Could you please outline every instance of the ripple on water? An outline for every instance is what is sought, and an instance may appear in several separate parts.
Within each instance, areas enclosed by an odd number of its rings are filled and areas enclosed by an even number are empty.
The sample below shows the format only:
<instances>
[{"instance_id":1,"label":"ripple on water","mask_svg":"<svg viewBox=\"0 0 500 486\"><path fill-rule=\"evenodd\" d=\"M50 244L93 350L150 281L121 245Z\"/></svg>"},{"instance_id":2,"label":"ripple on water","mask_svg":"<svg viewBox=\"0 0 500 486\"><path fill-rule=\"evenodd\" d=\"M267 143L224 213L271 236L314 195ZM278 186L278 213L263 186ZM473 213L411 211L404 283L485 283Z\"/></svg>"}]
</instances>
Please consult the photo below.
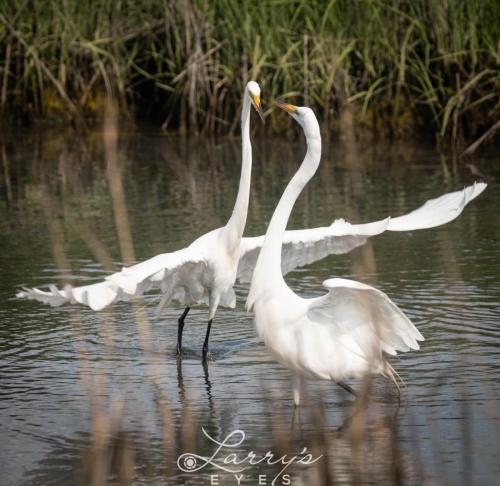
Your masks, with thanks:
<instances>
[{"instance_id":1,"label":"ripple on water","mask_svg":"<svg viewBox=\"0 0 500 486\"><path fill-rule=\"evenodd\" d=\"M138 482L162 484L171 472L165 466L162 425L158 412L159 393L169 404L177 438L187 434L185 422L193 426L196 438L202 425L219 438L238 427L247 432L253 450L264 453L272 442L277 411L288 426L292 421L290 373L274 361L255 334L253 319L244 309L248 287L237 284L238 304L236 310L220 309L212 327L210 363L204 368L200 358L207 321L207 308L192 308L185 322L183 359L176 357L177 319L183 309L175 303L154 318L159 296L152 294L132 303L119 303L108 311L96 314L82 307L52 308L12 298L21 285L40 286L67 278L76 283L96 282L107 274L75 230L82 218L120 269L121 263L111 200L99 154L64 181L70 188L74 177L85 176L84 198L74 199L65 187L53 192L61 166L55 169L49 186L40 181L36 166L30 170L34 149L24 148L29 151L17 156L24 177L12 180L21 199L11 206L0 206L2 238L0 300L0 435L8 447L0 450L1 476L12 478L11 484L70 484L89 443L91 406L89 396L111 409L110 396L123 403L125 428L135 444ZM500 370L500 282L498 229L500 222L493 191L488 190L453 223L427 231L381 235L348 255L332 256L289 274L286 281L301 295L313 297L325 293L320 283L333 276L352 278L380 287L406 312L426 338L418 352L400 354L391 362L404 380L398 430L404 445L410 452L417 437L426 471L438 478L436 456L446 463L451 485L461 479L466 404L469 408L477 476L490 483L496 462L483 449L496 450L491 425L499 422ZM176 145L162 137L150 138L131 133L125 152L131 163L124 166L128 218L137 259L181 247L204 231L220 225L231 211L239 175L232 148L224 143L219 149L220 160L216 165L194 146L179 155ZM330 147L328 160L292 213L293 228L322 226L343 215L354 223L412 211L426 199L472 182L470 178L448 174L445 185L439 153L425 156L425 171L397 160L390 162L390 153L366 155L367 165L335 167L329 160L343 160L345 154ZM349 484L350 442L335 432L349 412L351 400L342 389L326 382L311 382L302 417L304 431L312 431L314 423L306 419L323 403L337 468ZM282 160L255 166L247 234L262 234L287 177L295 170L298 147ZM55 265L47 222L30 195L36 189L46 194L61 211L60 224L67 269L61 270ZM392 412L392 401L384 402L385 382L376 382L376 405ZM49 153L42 162L48 164L55 158ZM67 152L80 156L72 145ZM386 429L373 431L383 437ZM169 156L161 161L158 152Z\"/></svg>"}]
</instances>

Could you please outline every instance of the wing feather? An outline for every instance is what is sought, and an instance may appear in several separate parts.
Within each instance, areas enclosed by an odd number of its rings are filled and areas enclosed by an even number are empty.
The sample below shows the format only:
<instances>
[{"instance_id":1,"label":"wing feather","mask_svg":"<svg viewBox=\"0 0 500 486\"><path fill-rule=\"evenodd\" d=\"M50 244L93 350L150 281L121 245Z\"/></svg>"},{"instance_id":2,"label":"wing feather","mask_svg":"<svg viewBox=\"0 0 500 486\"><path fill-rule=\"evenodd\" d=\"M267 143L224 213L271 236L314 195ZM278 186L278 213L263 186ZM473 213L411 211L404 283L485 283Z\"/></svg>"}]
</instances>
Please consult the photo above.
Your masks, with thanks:
<instances>
[{"instance_id":1,"label":"wing feather","mask_svg":"<svg viewBox=\"0 0 500 486\"><path fill-rule=\"evenodd\" d=\"M369 236L380 234L386 230L389 223L390 218L372 223L358 225L353 225L342 219L335 220L329 227L321 227L303 230L286 230L282 248L282 274L284 275L295 269L317 261L331 254L342 254L347 253L353 249L364 244ZM261 248L264 242L264 236L243 238L238 268L237 277L242 284L251 282L253 271Z\"/></svg>"},{"instance_id":2,"label":"wing feather","mask_svg":"<svg viewBox=\"0 0 500 486\"><path fill-rule=\"evenodd\" d=\"M120 288L111 282L104 281L99 283L76 287L66 286L62 289L58 289L55 285L49 285L49 290L45 291L37 288L30 288L24 287L15 295L19 298L34 300L53 306L53 307L60 306L66 303L79 303L87 306L94 310L101 310L117 300L121 300L123 294Z\"/></svg>"},{"instance_id":3,"label":"wing feather","mask_svg":"<svg viewBox=\"0 0 500 486\"><path fill-rule=\"evenodd\" d=\"M392 302L386 294L375 288L355 281L344 279L336 278L325 281L323 285L329 290L328 294L311 304L307 312L308 318L318 324L329 327L333 338L339 340L346 346L353 345L352 351L357 353L362 352L363 358L379 360L383 351L394 356L399 351L407 351L411 349L419 349L418 341L425 340L420 332L398 307Z\"/></svg>"},{"instance_id":4,"label":"wing feather","mask_svg":"<svg viewBox=\"0 0 500 486\"><path fill-rule=\"evenodd\" d=\"M476 183L459 191L445 194L437 198L429 200L417 209L403 216L392 218L387 229L390 231L408 231L436 227L447 223L453 220L459 216L467 204L481 194L488 185L485 183Z\"/></svg>"},{"instance_id":5,"label":"wing feather","mask_svg":"<svg viewBox=\"0 0 500 486\"><path fill-rule=\"evenodd\" d=\"M24 288L17 293L17 297L35 300L54 306L58 306L68 303L79 303L87 306L94 310L101 310L113 303L120 300L126 300L141 295L150 288L156 287L169 292L170 297L188 300L202 299L203 297L198 290L191 292L194 282L195 269L199 266L199 272L203 272L206 267L206 261L203 254L198 250L189 247L182 250L159 255L140 263L124 268L120 271L106 277L105 281L84 286L74 287L68 285L63 289L59 289L52 284L47 291L36 288Z\"/></svg>"},{"instance_id":6,"label":"wing feather","mask_svg":"<svg viewBox=\"0 0 500 486\"><path fill-rule=\"evenodd\" d=\"M290 230L285 233L282 250L282 273L286 274L296 268L310 264L332 254L344 254L365 243L368 238L388 230L393 231L409 231L430 228L448 223L459 216L467 204L482 193L488 184L482 183L475 183L462 190L445 194L437 198L429 200L417 209L405 215L394 218L388 218L376 222L364 224L351 224L342 219L335 220L330 226L301 230ZM264 242L264 236L243 238L237 275L238 280L242 283L250 283L260 249Z\"/></svg>"}]
</instances>

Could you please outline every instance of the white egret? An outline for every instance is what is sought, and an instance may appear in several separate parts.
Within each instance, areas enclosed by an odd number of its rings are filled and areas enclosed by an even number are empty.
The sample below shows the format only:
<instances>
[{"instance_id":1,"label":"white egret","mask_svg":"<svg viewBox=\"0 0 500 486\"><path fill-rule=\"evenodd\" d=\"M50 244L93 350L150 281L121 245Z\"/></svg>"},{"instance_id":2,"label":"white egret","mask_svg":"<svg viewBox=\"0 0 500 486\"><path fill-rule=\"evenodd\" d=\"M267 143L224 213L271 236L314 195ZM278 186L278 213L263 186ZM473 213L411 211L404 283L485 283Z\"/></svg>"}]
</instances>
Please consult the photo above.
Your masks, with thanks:
<instances>
[{"instance_id":1,"label":"white egret","mask_svg":"<svg viewBox=\"0 0 500 486\"><path fill-rule=\"evenodd\" d=\"M246 307L254 312L257 332L276 359L292 371L294 375L293 393L295 405L300 403L301 379L306 378L326 379L332 380L351 392L355 392L343 381L348 378L359 377L369 373L393 376L393 371L383 355L419 348L418 341L424 338L414 325L384 293L370 286L352 280L333 278L322 283L330 293L314 298L302 298L290 289L284 281L281 267L282 247L287 223L296 200L319 166L321 155L321 137L318 123L313 111L306 107L299 107L279 102L279 106L290 114L302 126L307 142L307 153L300 167L286 188L272 216L254 271Z\"/></svg>"},{"instance_id":2,"label":"white egret","mask_svg":"<svg viewBox=\"0 0 500 486\"><path fill-rule=\"evenodd\" d=\"M174 297L186 306L178 321L178 337L177 350L181 352L184 321L192 305L199 303L209 304L208 322L202 356L207 357L210 329L219 304L231 307L235 307L235 294L233 289L239 261L241 241L246 222L249 199L252 161L252 151L250 139L250 113L252 104L263 120L260 96L260 86L255 82L250 80L245 87L241 117L242 151L242 165L240 182L234 209L226 225L203 235L186 248L169 253L159 255L109 276L104 282L80 287L67 287L62 291L52 286L49 292L26 288L16 296L34 299L57 306L69 301L85 304L95 310L100 310L118 300L127 300L132 296L141 294L155 283L159 284L163 295L161 304L166 304Z\"/></svg>"},{"instance_id":3,"label":"white egret","mask_svg":"<svg viewBox=\"0 0 500 486\"><path fill-rule=\"evenodd\" d=\"M192 305L203 303L209 305L209 317L202 355L207 354L211 324L219 305L230 307L235 307L234 285L236 278L242 283L250 283L260 249L264 241L264 236L242 238L247 215L251 175L252 153L249 133L251 104L255 107L262 116L260 101L260 88L257 83L251 81L246 86L243 100L242 119L242 168L238 193L233 212L226 226L203 235L186 248L176 251L159 255L110 275L103 282L77 287L67 286L61 290L52 285L46 291L35 288L25 288L16 294L20 298L26 298L57 306L67 303L80 303L98 311L119 300L128 300L153 287L160 288L162 295L161 308L174 299L186 307L178 321L177 350L181 350L184 321ZM457 217L468 203L483 191L487 184L479 183L428 201L421 207L403 216L365 224L351 224L341 219L336 220L329 226L310 229L286 231L284 238L281 261L283 274L318 260L332 253L343 254L365 243L368 237L387 231L405 231L429 228L447 223Z\"/></svg>"}]
</instances>

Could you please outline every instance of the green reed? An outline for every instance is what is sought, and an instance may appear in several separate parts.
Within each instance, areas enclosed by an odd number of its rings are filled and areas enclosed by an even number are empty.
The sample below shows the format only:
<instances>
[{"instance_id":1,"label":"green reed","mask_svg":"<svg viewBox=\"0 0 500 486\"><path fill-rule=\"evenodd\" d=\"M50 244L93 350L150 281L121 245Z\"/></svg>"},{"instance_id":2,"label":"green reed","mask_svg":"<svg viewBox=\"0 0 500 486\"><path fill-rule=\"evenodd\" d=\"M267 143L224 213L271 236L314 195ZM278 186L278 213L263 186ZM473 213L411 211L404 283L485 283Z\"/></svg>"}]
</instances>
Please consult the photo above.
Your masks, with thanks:
<instances>
[{"instance_id":1,"label":"green reed","mask_svg":"<svg viewBox=\"0 0 500 486\"><path fill-rule=\"evenodd\" d=\"M280 97L294 97L297 103L306 103L318 111L327 133L339 131L356 136L364 131L393 136L430 132L441 141L458 142L475 138L493 125L500 115L500 6L496 0L400 0L393 2L378 0L177 0L143 0L139 2L96 0L36 0L15 2L0 0L0 113L4 120L101 116L105 98L111 96L117 100L122 111L131 117L155 119L166 129L183 133L229 134L237 131L242 86L248 78L260 81L265 101ZM276 131L283 130L289 121L272 113L267 128Z\"/></svg>"}]
</instances>

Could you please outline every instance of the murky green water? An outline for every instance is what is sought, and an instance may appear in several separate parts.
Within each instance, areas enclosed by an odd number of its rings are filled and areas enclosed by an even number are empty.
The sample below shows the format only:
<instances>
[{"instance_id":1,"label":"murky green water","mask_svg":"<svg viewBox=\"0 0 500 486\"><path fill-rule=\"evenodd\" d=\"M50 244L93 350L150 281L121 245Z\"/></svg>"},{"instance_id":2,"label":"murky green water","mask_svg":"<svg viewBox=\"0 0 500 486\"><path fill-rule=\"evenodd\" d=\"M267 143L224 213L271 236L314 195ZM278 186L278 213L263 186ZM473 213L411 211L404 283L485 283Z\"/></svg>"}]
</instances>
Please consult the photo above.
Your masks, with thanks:
<instances>
[{"instance_id":1,"label":"murky green water","mask_svg":"<svg viewBox=\"0 0 500 486\"><path fill-rule=\"evenodd\" d=\"M118 268L133 250L137 261L184 246L203 233L224 224L231 212L236 193L240 167L239 141L182 140L151 132L122 129L118 157L119 172L108 171L100 132L82 138L67 132L22 132L3 141L0 195L0 479L0 485L85 483L96 410L123 408L120 429L125 431L134 448L135 477L139 484L210 484L209 474L218 472L211 466L198 473L181 475L175 463L182 452L210 455L216 448L202 435L201 426L219 441L238 428L246 433L246 441L236 449L243 455L252 450L263 456L276 440L276 426L281 419L293 437L286 453L299 453L304 445L312 445L306 434L320 428L327 440L333 478L349 485L353 480L351 468L358 455L351 435L339 430L353 403L343 390L328 383L310 383L307 404L294 418L288 371L275 364L254 334L252 317L243 310L247 289L239 286L237 310L220 309L212 331L212 360L206 370L200 362L207 308L192 309L184 333L185 356L180 362L175 357L176 320L182 309L172 305L157 321L154 317L158 296L148 295L135 305L123 302L100 314L81 307L52 308L13 298L17 287L58 283L69 274L78 284L100 280L113 264ZM401 466L410 484L429 478L439 485L444 476L451 483L493 484L500 476L498 461L500 417L500 228L498 160L493 150L474 160L472 169L439 155L433 148L414 145L379 146L326 144L321 168L297 204L288 227L299 228L327 225L339 216L353 222L365 222L403 214L431 198L481 179L472 170L493 179L485 193L467 207L459 219L443 227L418 232L383 234L348 255L332 256L290 274L286 280L299 294L322 294L321 281L334 275L355 278L381 287L405 311L426 338L420 351L404 354L392 361L405 383L400 410L395 399L383 399L384 384L376 382L375 401L386 416L397 416ZM301 143L254 139L254 169L247 235L262 234L285 185L304 154ZM370 481L389 480L383 469L387 458L376 445L363 456ZM273 467L251 467L241 484L256 484L259 472L271 483ZM318 484L303 465L294 467L291 484ZM164 428L158 412L160 396L169 401L172 429ZM379 444L389 440L389 430L380 422L367 443ZM115 191L112 199L110 179L123 181L124 199ZM323 400L325 422L319 426L312 417ZM220 475L220 484L238 484L231 474ZM121 217L116 219L112 210L117 198L121 200Z\"/></svg>"}]
</instances>

